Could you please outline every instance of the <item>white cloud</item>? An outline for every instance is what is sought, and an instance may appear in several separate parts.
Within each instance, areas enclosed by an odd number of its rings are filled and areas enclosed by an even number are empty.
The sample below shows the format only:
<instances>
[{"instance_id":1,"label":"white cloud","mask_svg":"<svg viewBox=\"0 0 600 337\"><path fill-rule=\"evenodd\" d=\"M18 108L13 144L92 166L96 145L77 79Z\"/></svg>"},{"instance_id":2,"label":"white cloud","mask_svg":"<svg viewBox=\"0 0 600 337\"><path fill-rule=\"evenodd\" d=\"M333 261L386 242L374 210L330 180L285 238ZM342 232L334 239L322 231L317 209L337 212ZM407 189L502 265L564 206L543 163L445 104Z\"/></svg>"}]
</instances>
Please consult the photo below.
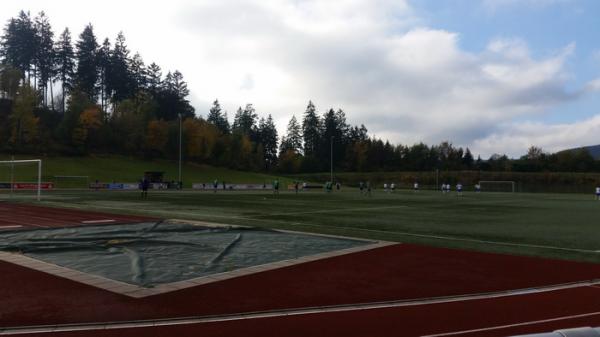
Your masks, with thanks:
<instances>
[{"instance_id":1,"label":"white cloud","mask_svg":"<svg viewBox=\"0 0 600 337\"><path fill-rule=\"evenodd\" d=\"M600 114L593 117L585 120L564 124L548 125L541 123L522 123L506 125L499 131L474 142L473 150L488 154L498 153L500 154L507 153L514 156L523 155L528 147L532 145L540 146L546 151L553 152L585 145L598 144L598 134L600 134Z\"/></svg>"},{"instance_id":2,"label":"white cloud","mask_svg":"<svg viewBox=\"0 0 600 337\"><path fill-rule=\"evenodd\" d=\"M206 96L202 111L206 110L209 101L218 97L230 111L247 101L252 101L260 112L273 113L282 128L292 113L301 114L310 98L323 110L332 107L344 107L353 123L365 123L374 134L398 142L411 143L421 141L433 143L448 139L462 145L468 145L494 131L500 125L518 117L537 116L546 108L577 98L580 92L571 93L564 90L568 75L564 69L565 62L574 51L575 45L571 44L544 59L533 59L525 41L517 39L497 39L490 42L487 48L479 53L466 52L459 47L460 36L452 32L424 27L414 27L416 20L406 4L389 8L387 2L346 1L332 6L322 2L281 3L245 2L233 6L239 10L237 15L229 15L230 1L205 3L188 9L180 16L183 27L194 35L199 50L188 56L196 61L196 66L188 76L192 76L195 88ZM238 84L244 82L248 72L252 74L253 86L241 92Z\"/></svg>"},{"instance_id":3,"label":"white cloud","mask_svg":"<svg viewBox=\"0 0 600 337\"><path fill-rule=\"evenodd\" d=\"M281 132L293 113L299 118L311 98L322 112L331 107L344 109L352 123L364 123L374 135L407 144L422 141L434 144L447 139L460 146L473 146L485 156L498 151L516 155L524 152L529 145L534 144L550 149L554 146L550 139L542 137L527 139L527 131L513 121L539 118L547 109L579 98L583 93L598 90L600 83L594 82L572 93L565 88L570 76L564 64L575 51L574 43L542 58L533 57L526 42L518 38L493 39L481 52L468 52L460 48L460 35L454 32L426 27L405 0L343 0L339 1L253 0L194 1L171 0L168 7L157 1L145 2L143 7L133 2L123 2L115 13L109 4L56 1L51 6L40 0L8 3L3 10L7 18L23 6L35 12L45 7L58 32L67 24L77 36L87 22L93 22L99 38L113 37L123 29L131 49L140 52L147 62L157 61L165 70L177 68L182 71L191 88L192 100L199 114L206 114L212 101L217 97L230 115L246 103L253 103L260 114L272 113ZM566 144L587 140L568 132L563 138ZM538 6L558 1L526 0L529 4ZM513 1L488 1L489 5L507 5ZM506 150L502 151L500 141L506 141ZM70 8L69 12L60 10L61 6Z\"/></svg>"}]
</instances>

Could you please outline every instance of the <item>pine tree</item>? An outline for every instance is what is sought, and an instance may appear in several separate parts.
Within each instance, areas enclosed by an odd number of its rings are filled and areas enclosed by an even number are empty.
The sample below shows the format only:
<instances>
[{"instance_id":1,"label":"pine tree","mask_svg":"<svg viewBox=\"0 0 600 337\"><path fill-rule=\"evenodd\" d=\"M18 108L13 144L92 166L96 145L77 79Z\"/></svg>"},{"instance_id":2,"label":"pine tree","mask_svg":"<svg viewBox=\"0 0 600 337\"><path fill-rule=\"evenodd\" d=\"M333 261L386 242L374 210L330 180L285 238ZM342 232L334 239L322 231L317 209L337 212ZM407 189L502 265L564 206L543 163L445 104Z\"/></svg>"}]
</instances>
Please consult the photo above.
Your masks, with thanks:
<instances>
[{"instance_id":1,"label":"pine tree","mask_svg":"<svg viewBox=\"0 0 600 337\"><path fill-rule=\"evenodd\" d=\"M302 154L302 130L300 125L299 125L295 116L292 116L288 124L286 136L282 137L280 149L280 153L284 153L287 151L292 151L297 154Z\"/></svg>"},{"instance_id":2,"label":"pine tree","mask_svg":"<svg viewBox=\"0 0 600 337\"><path fill-rule=\"evenodd\" d=\"M269 114L266 120L261 117L258 128L259 142L262 146L264 158L265 167L268 171L275 166L277 161L278 139L277 130L271 115Z\"/></svg>"},{"instance_id":3,"label":"pine tree","mask_svg":"<svg viewBox=\"0 0 600 337\"><path fill-rule=\"evenodd\" d=\"M107 77L107 85L108 91L112 94L110 98L114 105L123 100L133 96L133 81L129 67L129 51L126 45L126 41L123 33L119 32L115 41L114 47L110 56L110 70Z\"/></svg>"},{"instance_id":4,"label":"pine tree","mask_svg":"<svg viewBox=\"0 0 600 337\"><path fill-rule=\"evenodd\" d=\"M42 94L42 102L44 106L47 106L47 89L52 87L52 80L55 74L55 68L56 56L53 39L54 35L48 18L42 10L35 19L34 29L36 34L36 40L38 45L35 57L35 65L39 80L39 87Z\"/></svg>"},{"instance_id":5,"label":"pine tree","mask_svg":"<svg viewBox=\"0 0 600 337\"><path fill-rule=\"evenodd\" d=\"M175 73L168 72L158 92L154 96L159 105L159 110L157 113L157 117L168 121L177 118L180 113L184 118L195 116L194 109L186 98L189 93L186 82L183 79L183 75L178 71L173 72Z\"/></svg>"},{"instance_id":6,"label":"pine tree","mask_svg":"<svg viewBox=\"0 0 600 337\"><path fill-rule=\"evenodd\" d=\"M304 146L304 156L317 156L318 150L320 145L321 135L321 121L318 116L314 104L310 100L305 112L302 127Z\"/></svg>"},{"instance_id":7,"label":"pine tree","mask_svg":"<svg viewBox=\"0 0 600 337\"><path fill-rule=\"evenodd\" d=\"M161 68L155 63L150 64L150 65L147 70L148 82L147 87L151 94L156 95L160 89L162 85L162 75Z\"/></svg>"},{"instance_id":8,"label":"pine tree","mask_svg":"<svg viewBox=\"0 0 600 337\"><path fill-rule=\"evenodd\" d=\"M183 100L189 95L189 91L187 85L187 83L183 80L183 76L182 73L177 70L172 74L172 87L175 92L179 98Z\"/></svg>"},{"instance_id":9,"label":"pine tree","mask_svg":"<svg viewBox=\"0 0 600 337\"><path fill-rule=\"evenodd\" d=\"M232 127L232 131L245 135L249 136L251 140L256 140L256 129L257 131L256 123L257 117L258 117L252 104L247 104L243 111L241 107L239 107L236 113Z\"/></svg>"},{"instance_id":10,"label":"pine tree","mask_svg":"<svg viewBox=\"0 0 600 337\"><path fill-rule=\"evenodd\" d=\"M222 113L221 107L217 99L216 101L215 99L207 117L207 122L212 124L216 126L222 134L229 134L230 130L230 126L226 116L226 113Z\"/></svg>"},{"instance_id":11,"label":"pine tree","mask_svg":"<svg viewBox=\"0 0 600 337\"><path fill-rule=\"evenodd\" d=\"M99 82L100 96L101 110L106 113L108 97L112 96L108 89L107 78L110 72L111 58L111 45L109 39L106 37L99 49L97 54L97 58L99 74Z\"/></svg>"},{"instance_id":12,"label":"pine tree","mask_svg":"<svg viewBox=\"0 0 600 337\"><path fill-rule=\"evenodd\" d=\"M29 12L21 11L16 19L12 17L5 28L0 50L1 50L3 61L8 64L21 71L24 79L30 82L32 64L34 65L36 52L37 54L38 44L34 26Z\"/></svg>"},{"instance_id":13,"label":"pine tree","mask_svg":"<svg viewBox=\"0 0 600 337\"><path fill-rule=\"evenodd\" d=\"M147 69L141 56L139 53L135 53L133 57L130 61L129 67L131 72L131 76L133 80L133 92L136 93L141 90L146 90L149 82Z\"/></svg>"},{"instance_id":14,"label":"pine tree","mask_svg":"<svg viewBox=\"0 0 600 337\"><path fill-rule=\"evenodd\" d=\"M467 147L465 151L464 155L462 159L463 166L467 169L472 169L474 164L474 158L469 148Z\"/></svg>"},{"instance_id":15,"label":"pine tree","mask_svg":"<svg viewBox=\"0 0 600 337\"><path fill-rule=\"evenodd\" d=\"M62 100L61 104L63 113L65 110L65 101L67 92L73 88L74 69L75 69L74 53L69 29L65 28L59 39L55 48L56 52L56 72L58 80L61 82L62 94Z\"/></svg>"},{"instance_id":16,"label":"pine tree","mask_svg":"<svg viewBox=\"0 0 600 337\"><path fill-rule=\"evenodd\" d=\"M85 93L92 102L96 102L96 98L98 93L98 89L97 85L98 79L98 58L97 60L98 44L94 34L92 25L88 24L80 35L76 44L77 50L76 54L77 58L77 69L75 75L75 84L81 91Z\"/></svg>"}]
</instances>

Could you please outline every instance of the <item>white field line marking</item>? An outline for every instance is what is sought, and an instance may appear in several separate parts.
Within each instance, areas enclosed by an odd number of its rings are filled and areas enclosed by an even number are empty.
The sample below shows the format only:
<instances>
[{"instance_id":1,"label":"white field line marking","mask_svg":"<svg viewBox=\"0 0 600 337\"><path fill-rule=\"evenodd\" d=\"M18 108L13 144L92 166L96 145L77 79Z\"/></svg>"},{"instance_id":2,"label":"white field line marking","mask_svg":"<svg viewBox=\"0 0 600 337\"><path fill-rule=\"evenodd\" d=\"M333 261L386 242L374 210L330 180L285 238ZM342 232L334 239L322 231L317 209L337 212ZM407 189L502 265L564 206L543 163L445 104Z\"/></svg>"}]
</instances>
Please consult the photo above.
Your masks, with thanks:
<instances>
[{"instance_id":1,"label":"white field line marking","mask_svg":"<svg viewBox=\"0 0 600 337\"><path fill-rule=\"evenodd\" d=\"M521 289L491 293L464 295L424 299L381 302L302 308L272 311L241 313L217 316L205 316L150 320L126 321L118 322L73 324L17 327L0 328L0 335L15 335L33 333L47 333L117 329L122 329L161 326L173 326L233 321L268 318L276 318L314 314L335 313L355 311L418 306L447 303L492 299L563 290L600 284L600 281L588 281L583 282L535 288ZM589 316L600 314L597 312L563 318L554 318L549 320L565 319ZM467 332L452 332L449 334L458 334ZM495 327L485 329L497 329ZM446 336L442 334L438 336ZM439 335L431 335L430 337ZM508 327L513 325L503 326Z\"/></svg>"},{"instance_id":2,"label":"white field line marking","mask_svg":"<svg viewBox=\"0 0 600 337\"><path fill-rule=\"evenodd\" d=\"M311 227L345 229L353 231L361 231L377 233L433 239L453 241L467 242L483 244L489 244L506 246L532 248L573 252L592 254L599 254L600 250L593 250L559 247L555 246L519 243L502 241L482 240L450 236L431 235L406 232L390 231L370 229L355 227L338 226L328 225L326 226L322 225L298 222L290 222L282 220L266 219L261 219L245 216L232 216L204 213L200 211L196 212L172 211L168 212L148 209L142 209L147 213L151 213L161 215L175 215L204 216L210 218L219 218L237 220L260 221L266 221L290 225L313 226ZM94 208L98 208L118 210L125 210L129 211L132 209L124 208L93 205ZM80 207L76 206L67 206L67 208L72 208L79 209L84 208L84 204ZM60 206L66 207L59 203L54 203Z\"/></svg>"},{"instance_id":3,"label":"white field line marking","mask_svg":"<svg viewBox=\"0 0 600 337\"><path fill-rule=\"evenodd\" d=\"M534 321L520 322L518 323L502 325L483 328L467 330L451 332L442 333L429 335L424 335L420 337L436 337L451 336L472 333L487 331L503 329L516 327L546 323L564 320L574 319L595 316L600 315L600 312L590 312L592 313L587 313L575 315L557 317L553 318Z\"/></svg>"},{"instance_id":4,"label":"white field line marking","mask_svg":"<svg viewBox=\"0 0 600 337\"><path fill-rule=\"evenodd\" d=\"M306 214L329 213L346 212L363 211L376 210L387 209L402 208L406 208L409 206L401 205L397 205L395 206L388 206L357 208L348 208L336 209L322 210L312 211L290 212L273 213L267 214L261 214L248 217L251 218L271 216L276 216L297 215Z\"/></svg>"},{"instance_id":5,"label":"white field line marking","mask_svg":"<svg viewBox=\"0 0 600 337\"><path fill-rule=\"evenodd\" d=\"M445 236L422 234L405 232L387 231L361 228L338 226L327 226L330 227L373 232L377 232L405 236L410 236L428 238L444 240L491 244L508 246L523 247L544 249L565 251L585 253L600 253L600 250L591 250L572 248L559 247L546 245L529 244L498 241L486 240L473 239L449 236Z\"/></svg>"}]
</instances>

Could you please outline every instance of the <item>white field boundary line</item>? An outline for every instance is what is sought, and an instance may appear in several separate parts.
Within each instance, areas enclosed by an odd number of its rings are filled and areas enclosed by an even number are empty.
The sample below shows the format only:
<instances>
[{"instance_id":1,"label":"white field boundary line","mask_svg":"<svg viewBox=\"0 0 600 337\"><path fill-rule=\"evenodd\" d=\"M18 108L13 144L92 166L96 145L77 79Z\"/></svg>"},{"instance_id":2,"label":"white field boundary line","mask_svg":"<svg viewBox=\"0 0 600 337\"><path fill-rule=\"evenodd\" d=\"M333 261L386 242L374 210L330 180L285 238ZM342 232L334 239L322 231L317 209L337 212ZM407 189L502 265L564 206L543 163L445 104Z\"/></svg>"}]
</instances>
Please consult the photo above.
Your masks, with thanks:
<instances>
[{"instance_id":1,"label":"white field boundary line","mask_svg":"<svg viewBox=\"0 0 600 337\"><path fill-rule=\"evenodd\" d=\"M236 220L259 221L266 221L290 225L297 225L324 228L333 228L367 232L424 238L431 239L466 242L482 244L490 244L502 246L542 249L591 254L599 254L600 250L593 250L561 247L546 245L519 243L500 241L474 239L459 237L412 233L408 232L387 231L354 227L322 225L298 222L291 222L283 220L265 219L261 219L245 216L229 216L214 214L208 214L200 212L195 212L175 211L169 212L146 209L143 209L144 212L162 215L176 215L193 216L204 215L209 218L218 218ZM48 204L53 204L67 208L80 209L85 208L85 204L80 206L64 205L60 203L46 202ZM132 211L128 208L124 208L94 205L95 208Z\"/></svg>"},{"instance_id":2,"label":"white field boundary line","mask_svg":"<svg viewBox=\"0 0 600 337\"><path fill-rule=\"evenodd\" d=\"M512 324L501 325L483 328L450 332L435 334L427 335L423 335L420 337L437 337L452 336L480 332L496 330L518 327L531 325L548 323L557 321L566 320L596 316L600 315L600 312L593 312L575 315L563 316L541 320L521 322Z\"/></svg>"},{"instance_id":3,"label":"white field boundary line","mask_svg":"<svg viewBox=\"0 0 600 337\"><path fill-rule=\"evenodd\" d=\"M55 325L12 327L0 328L0 335L9 335L53 333L61 332L92 331L152 327L163 326L174 326L209 323L224 322L256 319L290 317L303 315L333 313L368 310L407 307L480 300L485 300L557 291L583 287L589 287L600 284L600 280L589 281L534 288L530 288L488 293L453 296L433 298L366 303L289 309L273 311L253 312L222 315L172 318L168 319L144 320L100 323L90 323ZM575 315L567 318L553 318L548 321L579 317ZM600 314L600 312L582 314L590 316ZM448 334L429 335L426 337L444 336ZM449 334L459 334L468 332L451 332ZM510 327L510 324L502 327ZM468 330L474 332L478 330Z\"/></svg>"},{"instance_id":4,"label":"white field boundary line","mask_svg":"<svg viewBox=\"0 0 600 337\"><path fill-rule=\"evenodd\" d=\"M324 210L311 211L291 212L285 212L277 213L261 214L248 217L252 218L260 217L277 216L298 215L305 214L309 214L332 213L345 212L364 211L375 210L388 209L403 208L407 208L410 206L402 205L398 205L394 206L383 206L375 207L353 208L334 209Z\"/></svg>"}]
</instances>

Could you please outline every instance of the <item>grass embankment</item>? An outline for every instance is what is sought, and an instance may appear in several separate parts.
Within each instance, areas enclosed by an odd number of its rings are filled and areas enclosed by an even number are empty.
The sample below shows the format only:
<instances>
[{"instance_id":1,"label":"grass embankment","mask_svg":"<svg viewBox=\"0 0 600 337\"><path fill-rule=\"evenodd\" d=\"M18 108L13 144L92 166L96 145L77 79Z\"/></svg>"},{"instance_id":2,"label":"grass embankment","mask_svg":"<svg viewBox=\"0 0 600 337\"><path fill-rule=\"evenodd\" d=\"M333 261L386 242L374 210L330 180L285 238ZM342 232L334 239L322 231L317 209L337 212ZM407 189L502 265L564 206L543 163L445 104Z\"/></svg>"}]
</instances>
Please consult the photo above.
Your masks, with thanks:
<instances>
[{"instance_id":1,"label":"grass embankment","mask_svg":"<svg viewBox=\"0 0 600 337\"><path fill-rule=\"evenodd\" d=\"M58 187L85 187L86 179L74 179L56 178L56 176L88 176L90 181L132 183L138 182L143 176L144 171L160 171L165 172L164 181L176 181L178 177L178 163L173 161L159 160L143 160L121 156L92 156L88 157L35 157L43 160L43 181L56 182ZM285 185L291 180L270 175L250 172L245 172L203 165L184 163L182 167L182 179L185 187L190 188L192 183L211 182L215 179L229 183L270 183L277 178ZM26 165L16 165L14 171L14 181L23 181L28 182L35 181L37 174L37 167L31 164ZM7 182L11 180L11 167L3 164L0 168L0 182ZM11 156L3 155L0 160L9 160ZM31 157L18 157L14 159L34 159Z\"/></svg>"},{"instance_id":2,"label":"grass embankment","mask_svg":"<svg viewBox=\"0 0 600 337\"><path fill-rule=\"evenodd\" d=\"M556 258L592 261L600 263L600 233L597 220L600 213L600 201L595 201L591 195L571 194L482 193L466 192L461 198L454 193L398 191L392 194L376 189L370 198L353 189L328 194L321 191L301 192L297 195L290 191L283 191L277 196L267 192L234 192L151 191L148 200L141 200L138 192L82 191L56 191L45 194L43 203L53 206L100 210L110 212L140 214L167 218L193 219L228 224L247 225L350 236L449 247L515 254L535 255Z\"/></svg>"}]
</instances>

